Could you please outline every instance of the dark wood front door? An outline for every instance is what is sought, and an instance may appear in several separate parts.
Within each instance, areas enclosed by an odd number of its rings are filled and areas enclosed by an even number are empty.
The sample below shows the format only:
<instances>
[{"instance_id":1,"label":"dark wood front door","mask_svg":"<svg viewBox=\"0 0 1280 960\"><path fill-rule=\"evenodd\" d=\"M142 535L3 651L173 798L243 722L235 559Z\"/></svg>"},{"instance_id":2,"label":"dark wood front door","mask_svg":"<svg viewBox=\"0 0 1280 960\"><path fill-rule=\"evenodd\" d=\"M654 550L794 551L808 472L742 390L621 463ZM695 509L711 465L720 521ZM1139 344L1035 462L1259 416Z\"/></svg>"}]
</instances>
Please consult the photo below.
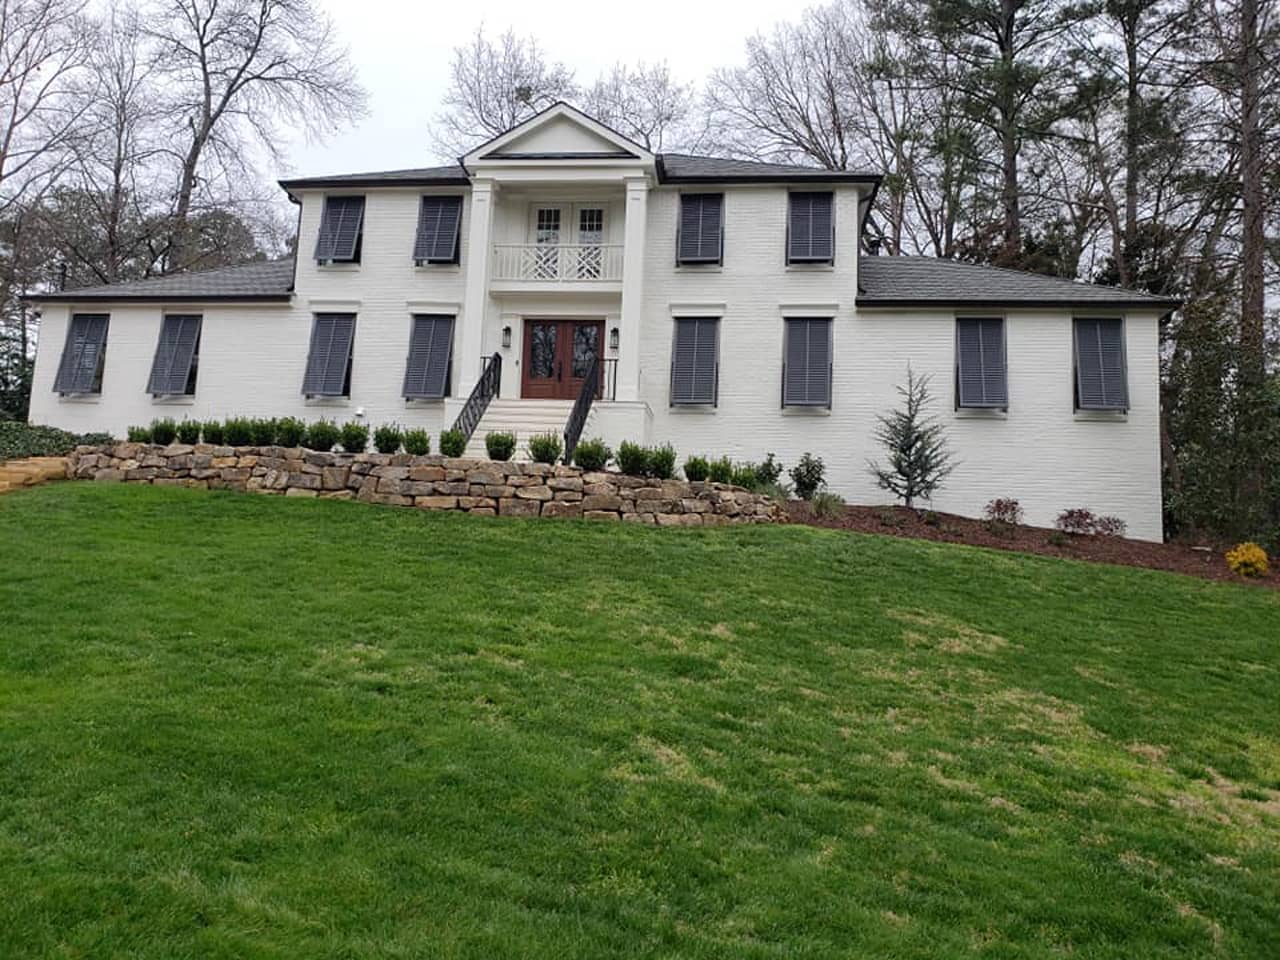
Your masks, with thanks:
<instances>
[{"instance_id":1,"label":"dark wood front door","mask_svg":"<svg viewBox=\"0 0 1280 960\"><path fill-rule=\"evenodd\" d=\"M603 344L603 320L528 320L525 325L522 396L526 398L559 399L576 399L594 358L600 354Z\"/></svg>"}]
</instances>

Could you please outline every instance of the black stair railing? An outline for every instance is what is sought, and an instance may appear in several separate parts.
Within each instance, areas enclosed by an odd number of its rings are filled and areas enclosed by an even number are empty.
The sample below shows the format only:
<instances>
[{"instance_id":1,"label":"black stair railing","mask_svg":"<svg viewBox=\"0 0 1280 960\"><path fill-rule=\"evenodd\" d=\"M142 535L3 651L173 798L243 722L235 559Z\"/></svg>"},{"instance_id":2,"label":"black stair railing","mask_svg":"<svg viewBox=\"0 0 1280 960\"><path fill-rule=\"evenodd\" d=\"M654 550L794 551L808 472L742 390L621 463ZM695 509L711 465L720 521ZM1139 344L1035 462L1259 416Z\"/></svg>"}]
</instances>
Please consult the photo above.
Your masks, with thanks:
<instances>
[{"instance_id":1,"label":"black stair railing","mask_svg":"<svg viewBox=\"0 0 1280 960\"><path fill-rule=\"evenodd\" d=\"M599 390L599 383L601 364L599 356L592 358L590 367L581 387L565 427L564 434L564 463L570 463L591 409L591 405Z\"/></svg>"},{"instance_id":2,"label":"black stair railing","mask_svg":"<svg viewBox=\"0 0 1280 960\"><path fill-rule=\"evenodd\" d=\"M470 440L491 401L500 391L502 357L496 352L486 360L481 374L454 424L453 429L462 433L466 442Z\"/></svg>"}]
</instances>

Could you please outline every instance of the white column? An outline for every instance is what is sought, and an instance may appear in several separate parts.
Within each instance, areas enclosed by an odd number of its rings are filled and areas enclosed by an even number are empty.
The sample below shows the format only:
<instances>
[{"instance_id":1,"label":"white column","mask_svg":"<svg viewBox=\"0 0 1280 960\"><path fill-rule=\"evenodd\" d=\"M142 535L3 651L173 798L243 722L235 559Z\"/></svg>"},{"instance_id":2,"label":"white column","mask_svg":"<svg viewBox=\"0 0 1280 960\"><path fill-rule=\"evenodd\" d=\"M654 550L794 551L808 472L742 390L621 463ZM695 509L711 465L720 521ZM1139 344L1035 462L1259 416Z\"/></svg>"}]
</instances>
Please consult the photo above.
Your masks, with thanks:
<instances>
[{"instance_id":1,"label":"white column","mask_svg":"<svg viewBox=\"0 0 1280 960\"><path fill-rule=\"evenodd\" d=\"M647 221L647 201L649 186L647 178L634 178L626 181L625 220L619 354L618 362L616 398L621 401L634 401L639 399L639 362L644 289L644 267Z\"/></svg>"},{"instance_id":2,"label":"white column","mask_svg":"<svg viewBox=\"0 0 1280 960\"><path fill-rule=\"evenodd\" d=\"M483 327L488 301L488 277L492 254L491 240L495 189L491 180L474 180L472 186L468 235L464 261L466 273L464 300L461 315L458 319L454 353L453 396L466 399L480 375L483 344Z\"/></svg>"}]
</instances>

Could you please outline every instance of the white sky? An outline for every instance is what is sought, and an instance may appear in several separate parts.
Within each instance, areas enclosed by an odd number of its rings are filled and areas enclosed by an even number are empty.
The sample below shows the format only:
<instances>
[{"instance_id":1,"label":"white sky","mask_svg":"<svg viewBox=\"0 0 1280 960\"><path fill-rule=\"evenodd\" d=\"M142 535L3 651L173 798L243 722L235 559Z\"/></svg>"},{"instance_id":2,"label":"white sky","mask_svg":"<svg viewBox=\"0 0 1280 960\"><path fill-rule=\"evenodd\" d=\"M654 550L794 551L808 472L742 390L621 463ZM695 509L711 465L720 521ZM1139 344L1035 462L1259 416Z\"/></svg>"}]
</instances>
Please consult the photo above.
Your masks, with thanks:
<instances>
[{"instance_id":1,"label":"white sky","mask_svg":"<svg viewBox=\"0 0 1280 960\"><path fill-rule=\"evenodd\" d=\"M296 141L287 152L292 170L266 171L270 176L311 175L424 166L436 162L429 145L427 125L438 109L446 85L453 47L466 43L482 21L491 36L513 27L519 35L535 35L549 61L562 61L575 71L579 83L589 82L618 61L665 61L681 81L700 81L712 67L741 62L746 38L784 18L795 18L807 3L783 4L761 0L646 0L640 7L602 0L485 0L473 3L443 0L323 0L369 94L370 115L355 128L319 144Z\"/></svg>"}]
</instances>

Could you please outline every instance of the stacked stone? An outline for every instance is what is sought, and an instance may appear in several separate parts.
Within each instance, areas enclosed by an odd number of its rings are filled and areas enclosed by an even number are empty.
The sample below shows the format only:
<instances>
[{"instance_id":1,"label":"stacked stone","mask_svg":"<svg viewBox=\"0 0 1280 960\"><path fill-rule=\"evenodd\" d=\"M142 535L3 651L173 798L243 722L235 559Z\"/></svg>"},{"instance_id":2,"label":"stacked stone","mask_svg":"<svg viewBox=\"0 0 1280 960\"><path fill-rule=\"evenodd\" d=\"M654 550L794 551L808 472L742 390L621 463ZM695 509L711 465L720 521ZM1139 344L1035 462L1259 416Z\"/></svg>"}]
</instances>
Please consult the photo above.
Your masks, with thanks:
<instances>
[{"instance_id":1,"label":"stacked stone","mask_svg":"<svg viewBox=\"0 0 1280 960\"><path fill-rule=\"evenodd\" d=\"M461 511L489 516L570 517L664 525L703 525L750 522L782 522L786 517L779 503L765 496L727 484L633 477L616 473L587 471L572 466L428 456L328 453L297 448L194 445L157 445L122 443L100 447L78 447L71 457L70 475L79 479L225 489L286 496L354 500L387 505Z\"/></svg>"}]
</instances>

